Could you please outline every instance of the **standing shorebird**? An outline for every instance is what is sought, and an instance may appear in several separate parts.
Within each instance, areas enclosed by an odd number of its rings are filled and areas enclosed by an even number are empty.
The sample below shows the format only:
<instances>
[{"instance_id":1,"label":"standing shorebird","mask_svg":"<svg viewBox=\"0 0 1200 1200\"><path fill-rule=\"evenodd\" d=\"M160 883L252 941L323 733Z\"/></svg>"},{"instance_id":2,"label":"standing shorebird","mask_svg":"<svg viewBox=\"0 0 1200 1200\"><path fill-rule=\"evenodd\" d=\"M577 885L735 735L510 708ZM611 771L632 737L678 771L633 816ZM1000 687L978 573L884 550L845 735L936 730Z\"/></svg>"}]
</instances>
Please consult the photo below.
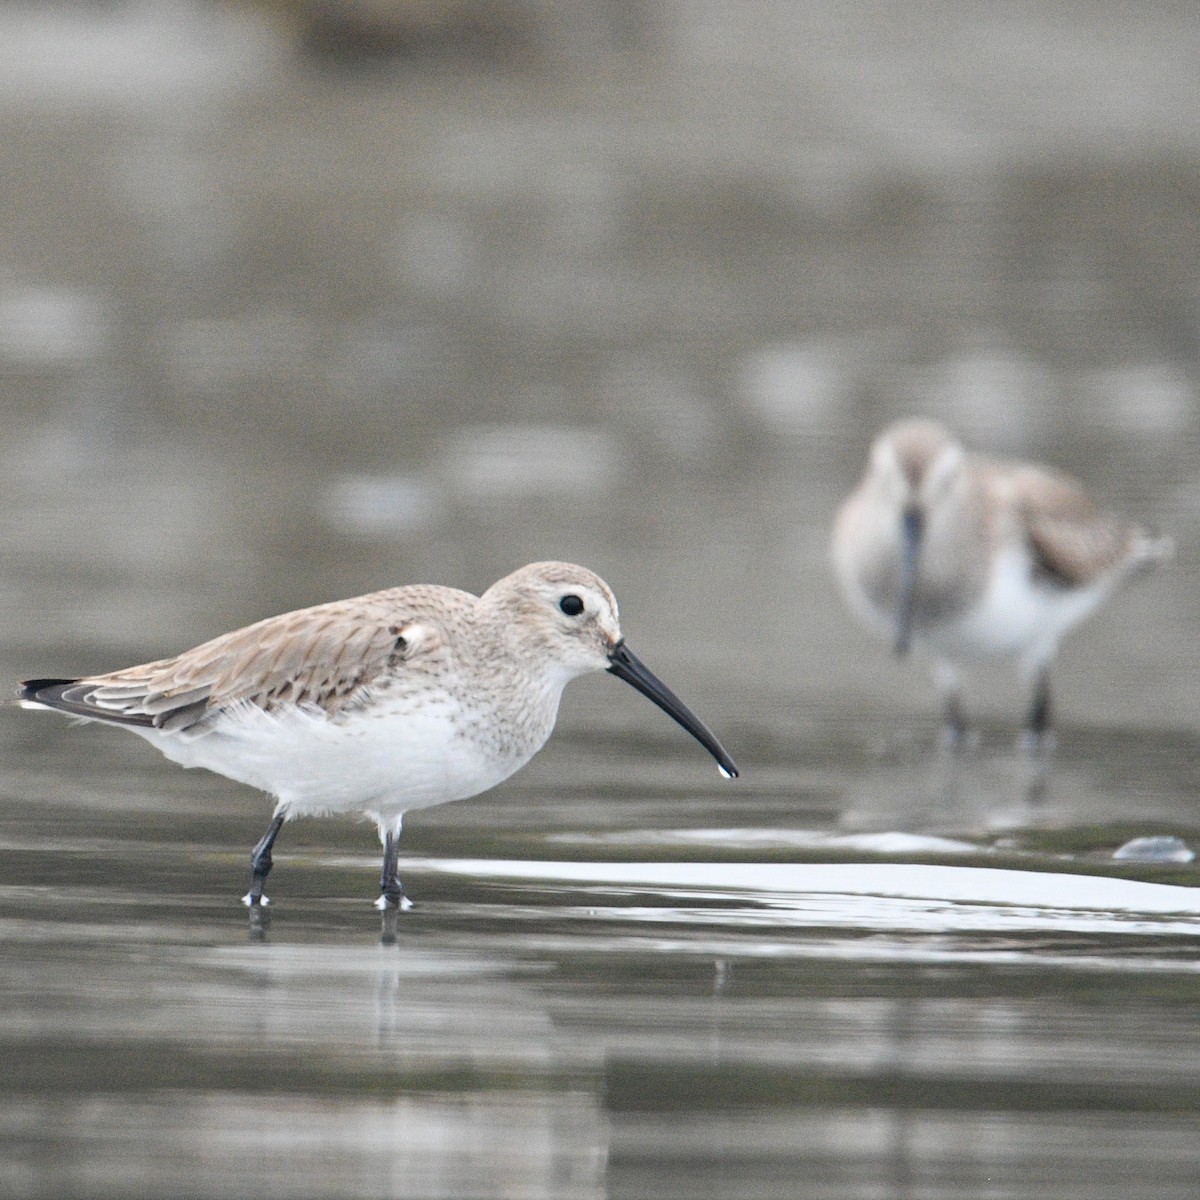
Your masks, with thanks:
<instances>
[{"instance_id":1,"label":"standing shorebird","mask_svg":"<svg viewBox=\"0 0 1200 1200\"><path fill-rule=\"evenodd\" d=\"M837 514L831 548L836 575L851 609L890 640L900 656L913 644L931 653L942 694L948 736L957 741L965 730L961 698L961 667L978 660L1010 660L1017 664L1033 689L1026 727L1033 746L1043 744L1051 726L1049 669L1065 633L1095 610L1124 578L1171 554L1170 544L1119 518L1100 512L1076 480L1045 467L968 454L943 426L926 420L906 420L886 428L873 443L865 476Z\"/></svg>"},{"instance_id":2,"label":"standing shorebird","mask_svg":"<svg viewBox=\"0 0 1200 1200\"><path fill-rule=\"evenodd\" d=\"M564 685L579 675L604 669L627 681L675 719L712 754L726 777L737 777L736 765L707 727L627 647L620 631L616 598L606 583L584 567L556 561L526 565L477 596L448 587L411 585L271 617L167 659L87 678L29 680L18 691L23 704L130 729L184 767L204 767L277 797L272 823L252 854L251 888L243 902L253 907L267 903L262 887L272 864L272 847L284 821L297 816L360 813L377 822L384 848L379 908L408 906L398 873L398 841L404 812L477 795L504 780L531 759L551 735Z\"/></svg>"}]
</instances>

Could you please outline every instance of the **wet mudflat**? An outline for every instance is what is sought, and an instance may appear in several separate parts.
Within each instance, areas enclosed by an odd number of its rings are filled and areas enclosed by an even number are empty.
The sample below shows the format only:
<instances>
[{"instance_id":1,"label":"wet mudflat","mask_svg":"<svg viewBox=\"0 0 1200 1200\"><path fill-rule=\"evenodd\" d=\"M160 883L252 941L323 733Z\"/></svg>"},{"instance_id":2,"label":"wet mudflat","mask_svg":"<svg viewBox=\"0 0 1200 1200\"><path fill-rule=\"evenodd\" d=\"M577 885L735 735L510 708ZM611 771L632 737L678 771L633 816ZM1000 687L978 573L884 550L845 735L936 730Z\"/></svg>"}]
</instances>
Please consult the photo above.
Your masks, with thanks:
<instances>
[{"instance_id":1,"label":"wet mudflat","mask_svg":"<svg viewBox=\"0 0 1200 1200\"><path fill-rule=\"evenodd\" d=\"M279 838L265 930L238 903L270 802L220 779L171 767L134 738L6 708L0 711L0 1198L215 1197L903 1197L915 1199L1192 1197L1200 1161L1200 891L1192 862L1113 859L1129 839L1162 835L1200 846L1197 305L1200 288L1200 24L1187 6L1151 4L1105 14L1067 0L1004 9L943 4L601 5L607 23L547 27L532 56L416 52L358 65L307 53L296 29L238 6L26 6L0 17L0 385L0 677L85 674L162 656L269 614L398 583L439 582L478 591L523 562L559 556L596 568L617 590L630 646L713 726L744 769L732 784L659 711L609 677L572 684L550 747L493 793L407 819L401 873L417 907L388 927L372 907L380 864L372 830L348 821L298 822ZM1055 675L1060 744L1047 764L1015 749L1024 696L1008 675L972 679L967 701L981 738L958 758L940 750L929 674L867 639L842 609L827 568L829 524L879 426L915 411L945 419L972 447L1051 461L1093 482L1100 500L1175 537L1176 562L1115 599L1066 646Z\"/></svg>"}]
</instances>

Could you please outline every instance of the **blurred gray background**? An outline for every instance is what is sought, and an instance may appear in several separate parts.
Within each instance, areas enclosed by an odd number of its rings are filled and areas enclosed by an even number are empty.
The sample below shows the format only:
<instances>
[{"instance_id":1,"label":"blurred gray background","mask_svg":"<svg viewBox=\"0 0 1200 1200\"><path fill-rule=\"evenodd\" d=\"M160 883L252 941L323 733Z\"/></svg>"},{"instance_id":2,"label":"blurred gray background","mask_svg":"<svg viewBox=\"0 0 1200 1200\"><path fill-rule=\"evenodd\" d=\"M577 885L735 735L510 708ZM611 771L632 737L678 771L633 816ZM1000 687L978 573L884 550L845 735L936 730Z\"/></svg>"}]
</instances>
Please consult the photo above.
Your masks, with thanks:
<instances>
[{"instance_id":1,"label":"blurred gray background","mask_svg":"<svg viewBox=\"0 0 1200 1200\"><path fill-rule=\"evenodd\" d=\"M407 821L401 874L417 905L379 946L375 833L354 822L296 822L276 846L271 928L250 945L239 897L270 802L217 776L178 770L133 737L0 707L0 1200L436 1197L879 1200L1192 1200L1200 1141L1200 1003L1194 868L1180 842L1152 861L1112 860L1125 840L1157 832L1197 843L1200 454L1200 10L1193 2L696 0L0 0L0 677L89 673L169 654L264 615L394 584L437 581L478 591L526 560L561 556L596 568L616 589L630 645L716 729L744 770L735 785L644 699L605 676L572 684L550 746L502 788ZM827 569L830 522L883 423L916 412L943 418L974 448L1047 460L1088 480L1100 500L1176 538L1177 561L1115 599L1066 645L1057 677L1060 748L1046 779L1012 749L1026 699L1002 672L968 694L984 738L967 755L936 756L936 697L920 663L898 663L845 614Z\"/></svg>"},{"instance_id":2,"label":"blurred gray background","mask_svg":"<svg viewBox=\"0 0 1200 1200\"><path fill-rule=\"evenodd\" d=\"M1200 22L1191 3L705 3L698 0L229 2L98 2L0 5L0 393L6 418L0 456L0 666L7 677L107 669L170 652L270 613L393 584L426 580L477 589L531 558L563 557L594 566L617 590L630 642L719 728L752 733L835 719L871 726L933 719L935 698L919 665L898 666L843 613L827 573L827 528L879 425L908 412L941 416L976 448L1045 458L1089 480L1102 499L1178 539L1178 563L1109 606L1064 653L1059 710L1064 724L1191 727L1197 717L1196 394L1200 355ZM564 706L567 726L605 722L611 692L590 680ZM1015 686L1001 675L971 700L975 711L1015 716Z\"/></svg>"}]
</instances>

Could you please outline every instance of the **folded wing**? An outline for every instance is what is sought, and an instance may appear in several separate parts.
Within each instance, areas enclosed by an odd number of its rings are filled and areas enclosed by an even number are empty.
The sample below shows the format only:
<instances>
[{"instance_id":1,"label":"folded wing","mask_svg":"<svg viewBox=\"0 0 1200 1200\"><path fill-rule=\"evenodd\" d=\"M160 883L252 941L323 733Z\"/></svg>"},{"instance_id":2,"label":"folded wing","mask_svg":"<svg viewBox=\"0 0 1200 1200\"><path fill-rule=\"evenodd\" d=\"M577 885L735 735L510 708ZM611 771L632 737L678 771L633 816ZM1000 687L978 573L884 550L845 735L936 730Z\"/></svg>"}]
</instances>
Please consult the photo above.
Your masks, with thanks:
<instances>
[{"instance_id":1,"label":"folded wing","mask_svg":"<svg viewBox=\"0 0 1200 1200\"><path fill-rule=\"evenodd\" d=\"M1133 524L1098 509L1079 484L1067 476L1040 468L1028 467L1015 470L1010 482L1016 492L1037 574L1045 580L1066 588L1086 588L1103 578L1130 565L1139 545L1146 541L1145 533Z\"/></svg>"},{"instance_id":2,"label":"folded wing","mask_svg":"<svg viewBox=\"0 0 1200 1200\"><path fill-rule=\"evenodd\" d=\"M223 711L243 703L269 711L291 704L335 713L381 677L435 651L442 639L434 625L400 609L386 592L273 617L216 638L178 656L103 675L77 679L39 679L23 682L18 694L22 701L95 721L168 731L199 732Z\"/></svg>"}]
</instances>

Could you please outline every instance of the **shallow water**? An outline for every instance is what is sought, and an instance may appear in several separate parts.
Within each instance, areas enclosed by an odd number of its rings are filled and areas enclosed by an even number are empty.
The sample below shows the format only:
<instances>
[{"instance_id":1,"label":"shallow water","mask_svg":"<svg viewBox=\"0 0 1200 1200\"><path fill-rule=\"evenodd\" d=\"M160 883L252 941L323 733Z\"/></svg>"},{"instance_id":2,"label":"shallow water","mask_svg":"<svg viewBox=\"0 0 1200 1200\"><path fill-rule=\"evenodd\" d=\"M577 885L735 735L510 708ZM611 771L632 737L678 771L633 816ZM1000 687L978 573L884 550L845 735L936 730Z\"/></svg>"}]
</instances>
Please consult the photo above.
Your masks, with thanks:
<instances>
[{"instance_id":1,"label":"shallow water","mask_svg":"<svg viewBox=\"0 0 1200 1200\"><path fill-rule=\"evenodd\" d=\"M379 865L372 830L352 822L299 822L280 838L265 930L236 902L266 806L208 777L180 773L114 736L9 712L1 725L9 755L27 763L30 776L8 798L0 861L4 987L3 1194L17 1196L224 1196L234 1190L276 1196L795 1196L1190 1196L1200 1115L1200 895L1193 866L1114 863L1110 854L1135 821L1099 789L1091 826L1071 810L1074 765L1066 749L1031 800L1018 756L990 750L948 765L931 742L925 766L940 790L920 792L910 751L862 766L798 740L793 778L726 785L664 727L626 755L597 739L563 735L541 763L490 796L412 816L403 875L415 909L383 919L370 905ZM1196 838L1193 796L1160 790L1154 827ZM1160 737L1154 750L1166 778L1187 768L1190 739ZM888 784L909 797L870 823L854 791L883 793ZM983 794L982 778L1013 784L1008 807ZM652 768L666 759L675 769L655 783Z\"/></svg>"},{"instance_id":2,"label":"shallow water","mask_svg":"<svg viewBox=\"0 0 1200 1200\"><path fill-rule=\"evenodd\" d=\"M237 904L270 802L217 778L172 767L135 739L9 708L0 719L0 1198L272 1196L950 1198L1193 1196L1200 1157L1200 895L1194 863L1113 858L1132 839L1157 835L1200 844L1197 313L1200 290L1200 24L1187 6L1152 4L1105 15L1065 0L1026 6L820 4L648 7L616 1L505 34L491 51L464 34L354 67L282 19L182 2L29 8L0 14L0 386L0 671L6 679L107 669L169 653L266 614L399 582L435 581L478 590L525 560L565 556L597 568L616 588L630 645L715 728L744 769L732 783L653 706L608 677L572 684L550 746L492 794L409 817L401 873L417 907L388 924L371 906L380 868L373 830L349 821L298 822L279 838L265 927ZM880 424L918 409L944 418L977 446L1050 460L1093 481L1101 498L1176 537L1177 561L1112 601L1065 649L1055 677L1060 737L1052 759L1034 762L1017 747L1021 689L1003 674L971 681L978 740L957 756L940 749L929 676L866 639L839 606L825 562L829 522Z\"/></svg>"}]
</instances>

